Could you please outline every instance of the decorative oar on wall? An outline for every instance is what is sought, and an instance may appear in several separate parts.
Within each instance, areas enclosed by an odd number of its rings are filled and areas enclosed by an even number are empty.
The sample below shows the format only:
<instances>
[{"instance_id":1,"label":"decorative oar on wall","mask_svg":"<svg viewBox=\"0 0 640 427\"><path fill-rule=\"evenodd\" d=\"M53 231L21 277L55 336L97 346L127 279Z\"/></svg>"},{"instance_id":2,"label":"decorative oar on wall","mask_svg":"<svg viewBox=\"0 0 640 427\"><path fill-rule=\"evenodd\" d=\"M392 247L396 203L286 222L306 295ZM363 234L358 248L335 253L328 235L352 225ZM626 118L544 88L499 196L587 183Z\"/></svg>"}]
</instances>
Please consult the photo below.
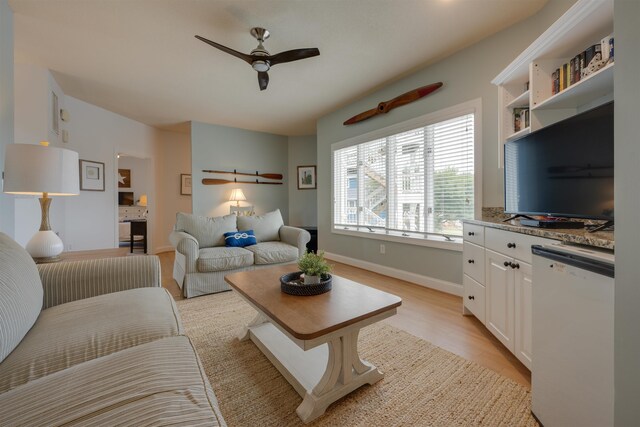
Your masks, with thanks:
<instances>
[{"instance_id":1,"label":"decorative oar on wall","mask_svg":"<svg viewBox=\"0 0 640 427\"><path fill-rule=\"evenodd\" d=\"M388 101L379 103L377 107L354 116L344 122L343 125L351 125L368 119L380 114L383 114L388 112L395 108L408 104L428 95L443 86L442 82L436 83L424 86L405 93Z\"/></svg>"},{"instance_id":2,"label":"decorative oar on wall","mask_svg":"<svg viewBox=\"0 0 640 427\"><path fill-rule=\"evenodd\" d=\"M206 173L229 174L247 176L277 180L281 180L284 176L282 174L270 173L260 173L256 170L255 174L238 172L234 169L233 171L211 170L202 170ZM233 180L205 178L201 181L205 185L219 185L232 183L249 184L261 184L282 185L282 182L259 181L259 179L255 179L255 181L238 181L236 177Z\"/></svg>"}]
</instances>

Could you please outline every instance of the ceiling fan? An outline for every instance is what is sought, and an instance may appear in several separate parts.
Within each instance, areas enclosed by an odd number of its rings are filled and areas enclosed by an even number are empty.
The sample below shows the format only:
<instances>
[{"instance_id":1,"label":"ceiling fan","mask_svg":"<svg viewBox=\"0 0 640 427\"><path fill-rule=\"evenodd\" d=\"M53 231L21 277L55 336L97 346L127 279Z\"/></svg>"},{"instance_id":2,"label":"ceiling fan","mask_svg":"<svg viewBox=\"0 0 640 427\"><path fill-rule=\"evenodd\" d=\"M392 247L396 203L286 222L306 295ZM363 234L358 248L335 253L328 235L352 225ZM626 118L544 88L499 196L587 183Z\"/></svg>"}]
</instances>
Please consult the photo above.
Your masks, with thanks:
<instances>
[{"instance_id":1,"label":"ceiling fan","mask_svg":"<svg viewBox=\"0 0 640 427\"><path fill-rule=\"evenodd\" d=\"M252 50L250 54L245 54L214 42L198 35L195 35L196 38L216 48L241 59L250 64L258 73L258 79L260 90L266 90L269 81L269 77L267 71L273 66L279 64L308 58L320 55L318 48L304 48L291 50L272 55L264 48L263 43L270 35L269 31L263 28L255 27L250 30L251 35L258 40L258 46Z\"/></svg>"}]
</instances>

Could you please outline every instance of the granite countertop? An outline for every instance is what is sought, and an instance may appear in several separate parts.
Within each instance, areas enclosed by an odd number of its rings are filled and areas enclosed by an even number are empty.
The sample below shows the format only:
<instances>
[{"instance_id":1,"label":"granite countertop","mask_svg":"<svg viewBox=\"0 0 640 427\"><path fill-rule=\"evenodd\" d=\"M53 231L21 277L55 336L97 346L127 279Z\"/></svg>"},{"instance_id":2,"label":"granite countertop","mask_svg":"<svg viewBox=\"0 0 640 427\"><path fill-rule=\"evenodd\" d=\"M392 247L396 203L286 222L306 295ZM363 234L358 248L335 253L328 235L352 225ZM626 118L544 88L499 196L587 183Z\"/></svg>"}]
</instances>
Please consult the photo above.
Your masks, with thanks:
<instances>
[{"instance_id":1,"label":"granite countertop","mask_svg":"<svg viewBox=\"0 0 640 427\"><path fill-rule=\"evenodd\" d=\"M482 220L465 220L465 222L524 234L559 240L566 242L614 250L615 246L613 231L601 231L593 233L589 233L586 229L549 229L530 227L520 225L520 221L516 219L508 222L503 222L504 219L509 218L504 213L502 208L483 208Z\"/></svg>"}]
</instances>

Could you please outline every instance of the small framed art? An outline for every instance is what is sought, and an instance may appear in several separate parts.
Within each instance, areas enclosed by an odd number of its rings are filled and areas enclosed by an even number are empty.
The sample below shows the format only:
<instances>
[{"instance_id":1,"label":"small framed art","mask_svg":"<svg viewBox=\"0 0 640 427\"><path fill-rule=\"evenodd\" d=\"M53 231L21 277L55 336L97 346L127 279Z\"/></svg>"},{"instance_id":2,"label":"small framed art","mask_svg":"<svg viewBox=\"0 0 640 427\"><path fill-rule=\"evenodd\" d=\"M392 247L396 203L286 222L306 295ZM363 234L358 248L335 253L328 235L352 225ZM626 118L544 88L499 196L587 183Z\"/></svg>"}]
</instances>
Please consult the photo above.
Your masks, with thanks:
<instances>
[{"instance_id":1,"label":"small framed art","mask_svg":"<svg viewBox=\"0 0 640 427\"><path fill-rule=\"evenodd\" d=\"M316 165L308 165L304 166L297 166L297 177L298 189L316 189Z\"/></svg>"},{"instance_id":2,"label":"small framed art","mask_svg":"<svg viewBox=\"0 0 640 427\"><path fill-rule=\"evenodd\" d=\"M105 163L79 159L80 167L80 190L85 191L105 191L104 169Z\"/></svg>"},{"instance_id":3,"label":"small framed art","mask_svg":"<svg viewBox=\"0 0 640 427\"><path fill-rule=\"evenodd\" d=\"M192 178L191 174L182 174L180 175L181 181L181 187L180 194L183 195L191 195L192 193Z\"/></svg>"},{"instance_id":4,"label":"small framed art","mask_svg":"<svg viewBox=\"0 0 640 427\"><path fill-rule=\"evenodd\" d=\"M129 169L118 169L118 187L121 188L131 188L131 170Z\"/></svg>"}]
</instances>

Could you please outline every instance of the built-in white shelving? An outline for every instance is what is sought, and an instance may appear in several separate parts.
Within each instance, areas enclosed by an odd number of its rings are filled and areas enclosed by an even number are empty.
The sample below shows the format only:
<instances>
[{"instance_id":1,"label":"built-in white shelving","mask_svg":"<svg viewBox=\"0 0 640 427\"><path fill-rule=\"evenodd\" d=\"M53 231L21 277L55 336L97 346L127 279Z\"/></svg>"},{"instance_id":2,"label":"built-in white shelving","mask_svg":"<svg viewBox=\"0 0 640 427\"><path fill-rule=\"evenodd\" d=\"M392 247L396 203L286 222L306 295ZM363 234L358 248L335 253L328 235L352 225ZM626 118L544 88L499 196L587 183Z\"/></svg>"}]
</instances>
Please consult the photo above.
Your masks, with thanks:
<instances>
[{"instance_id":1,"label":"built-in white shelving","mask_svg":"<svg viewBox=\"0 0 640 427\"><path fill-rule=\"evenodd\" d=\"M553 72L588 47L597 43L604 37L613 33L613 0L579 0L510 64L491 82L499 87L499 150L499 166L503 168L503 144L576 114L580 111L606 101L612 99L614 77L613 62L556 94L552 94L553 80ZM517 132L514 128L514 112L515 108L529 108L530 126Z\"/></svg>"}]
</instances>

